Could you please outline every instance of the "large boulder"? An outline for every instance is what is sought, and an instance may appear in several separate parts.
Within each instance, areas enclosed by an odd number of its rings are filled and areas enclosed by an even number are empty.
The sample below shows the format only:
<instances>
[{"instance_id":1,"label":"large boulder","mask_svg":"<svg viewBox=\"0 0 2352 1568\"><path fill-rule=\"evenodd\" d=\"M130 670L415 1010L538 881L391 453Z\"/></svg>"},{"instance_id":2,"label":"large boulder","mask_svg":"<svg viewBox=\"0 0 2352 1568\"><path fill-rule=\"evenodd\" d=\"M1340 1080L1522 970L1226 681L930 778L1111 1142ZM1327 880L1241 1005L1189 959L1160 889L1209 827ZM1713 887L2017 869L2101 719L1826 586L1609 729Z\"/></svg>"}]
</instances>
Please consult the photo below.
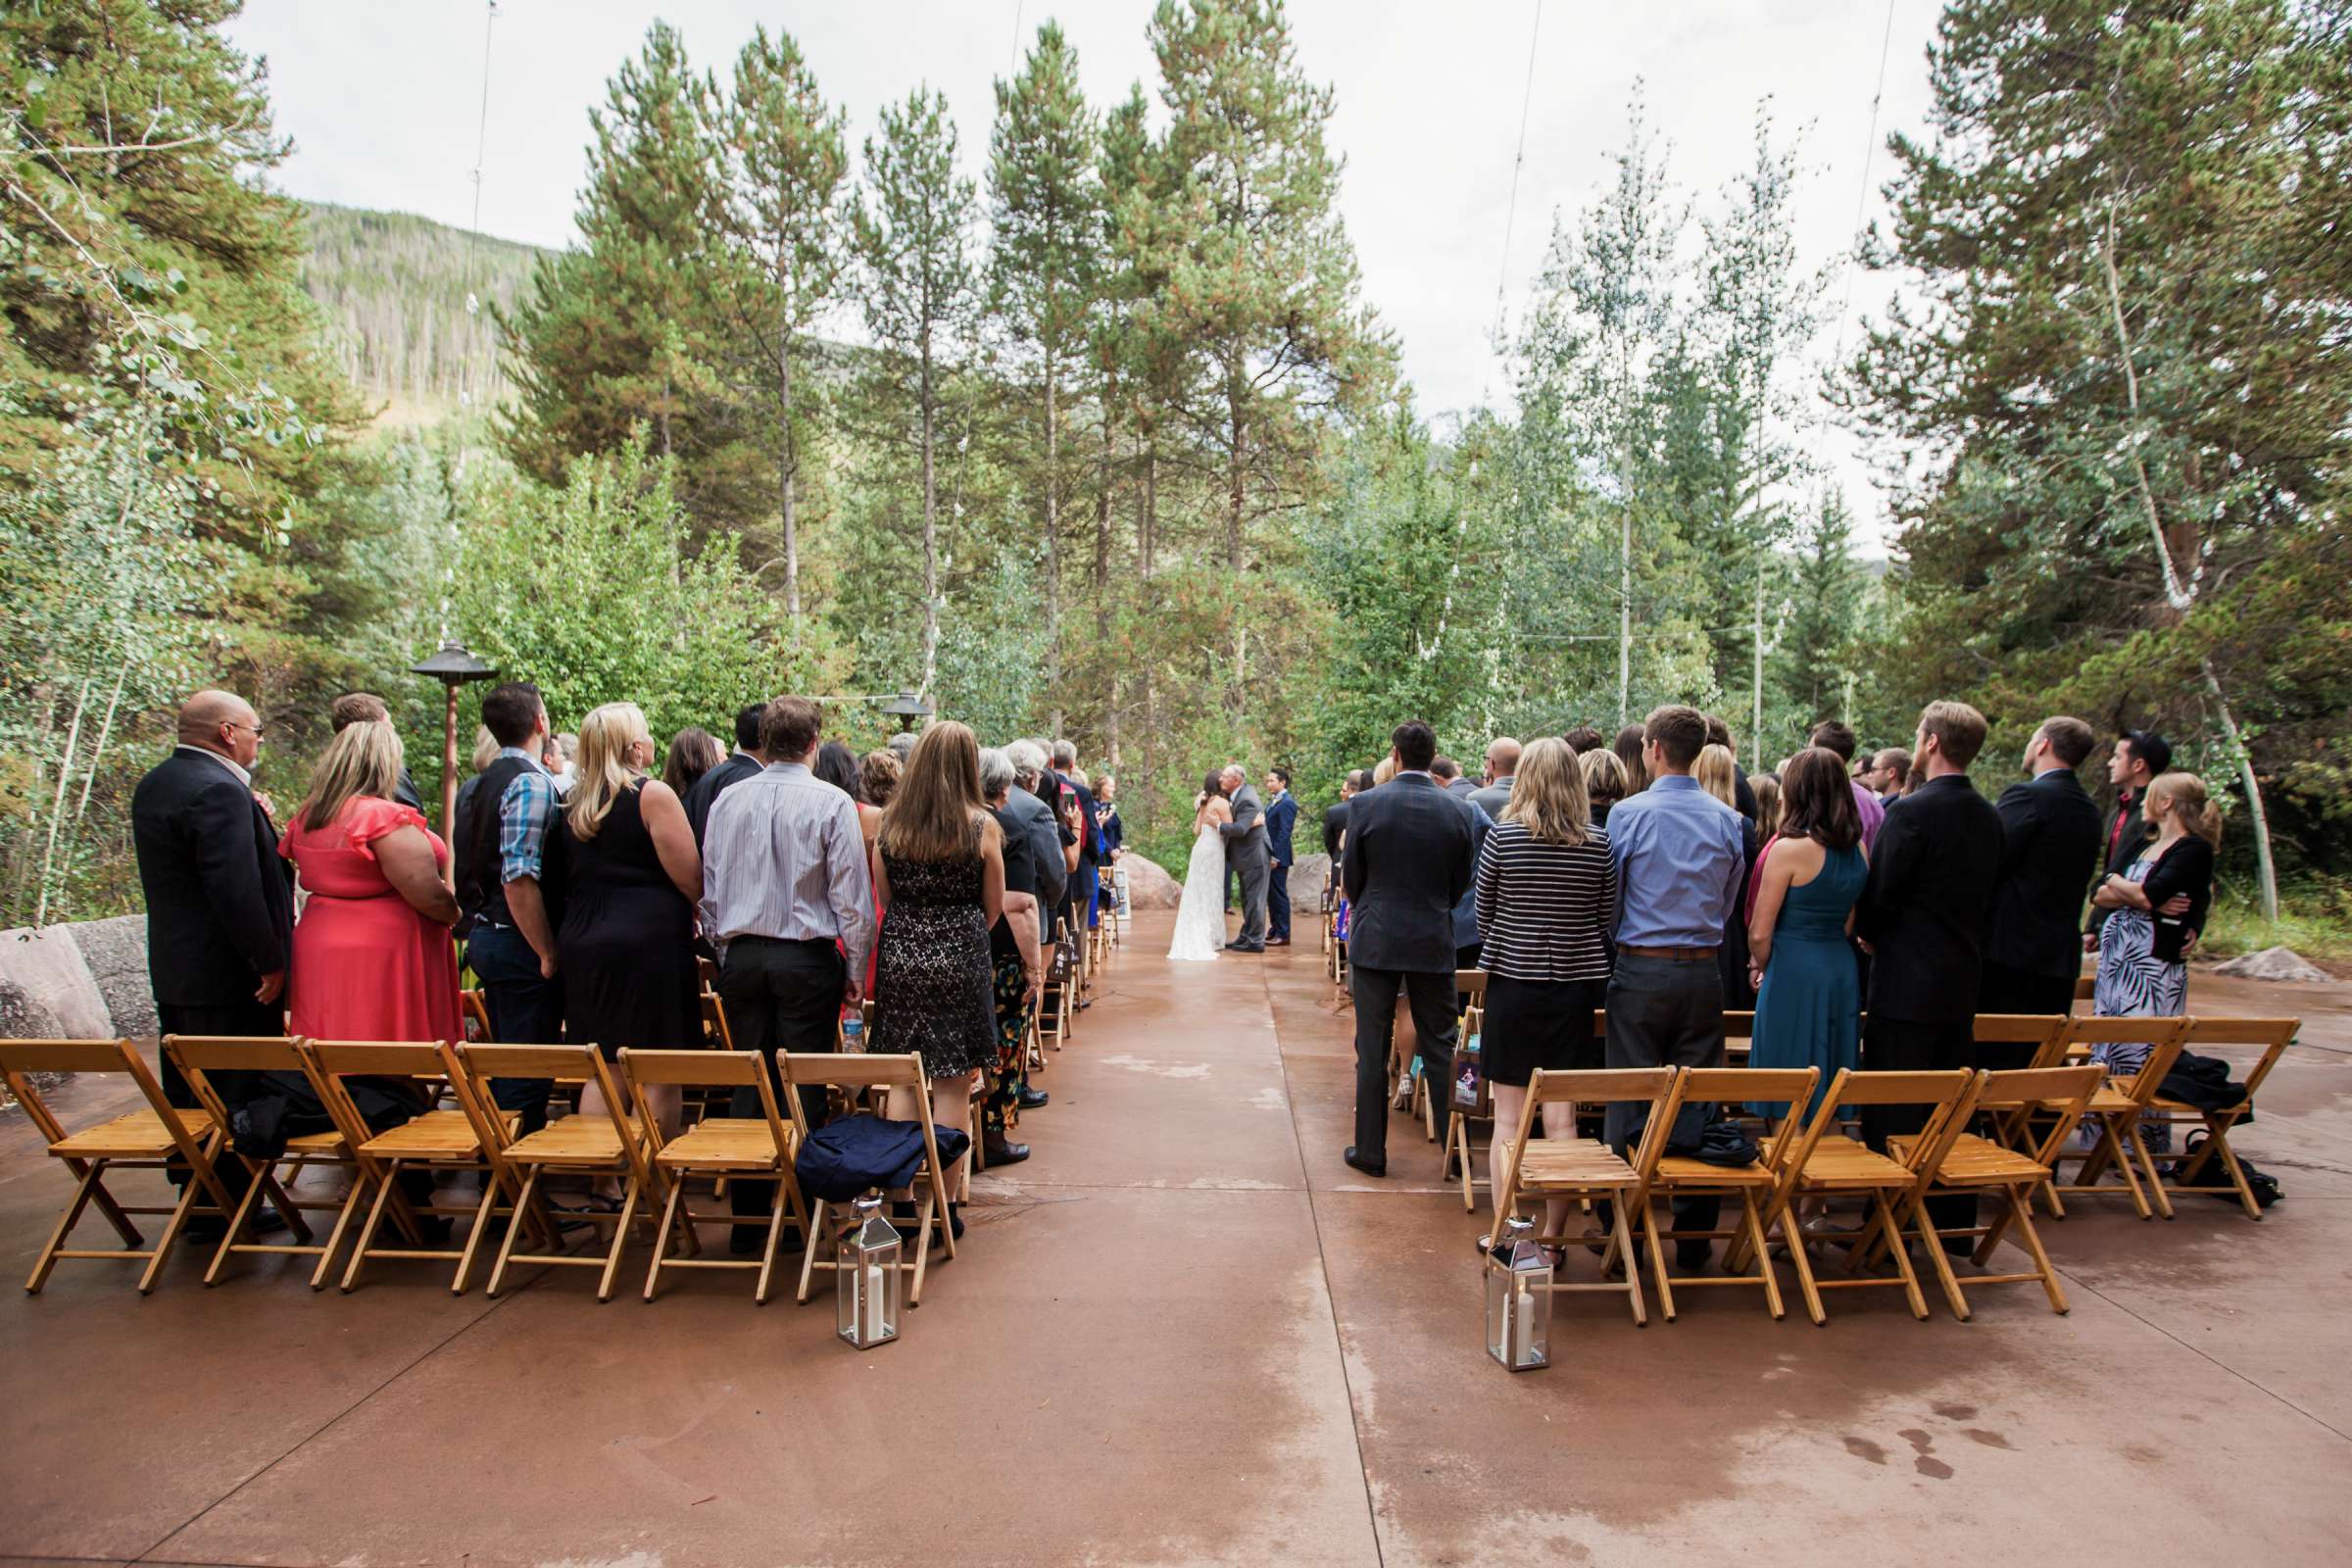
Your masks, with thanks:
<instances>
[{"instance_id":1,"label":"large boulder","mask_svg":"<svg viewBox=\"0 0 2352 1568\"><path fill-rule=\"evenodd\" d=\"M2215 972L2224 975L2267 981L2309 984L2330 982L2334 978L2284 946L2276 946L2215 965Z\"/></svg>"},{"instance_id":2,"label":"large boulder","mask_svg":"<svg viewBox=\"0 0 2352 1568\"><path fill-rule=\"evenodd\" d=\"M103 999L112 1020L111 1035L140 1038L160 1033L148 964L146 916L128 915L103 920L81 922L57 929L71 934Z\"/></svg>"},{"instance_id":3,"label":"large boulder","mask_svg":"<svg viewBox=\"0 0 2352 1568\"><path fill-rule=\"evenodd\" d=\"M1175 909L1181 901L1181 884L1165 870L1140 854L1129 851L1117 863L1126 872L1131 907L1135 909Z\"/></svg>"},{"instance_id":4,"label":"large boulder","mask_svg":"<svg viewBox=\"0 0 2352 1568\"><path fill-rule=\"evenodd\" d=\"M1298 857L1290 869L1286 884L1294 910L1314 911L1319 908L1323 890L1330 878L1331 868L1329 857L1319 852Z\"/></svg>"},{"instance_id":5,"label":"large boulder","mask_svg":"<svg viewBox=\"0 0 2352 1568\"><path fill-rule=\"evenodd\" d=\"M105 1038L115 1035L105 1000L74 941L62 926L37 931L24 927L0 932L0 1038Z\"/></svg>"}]
</instances>

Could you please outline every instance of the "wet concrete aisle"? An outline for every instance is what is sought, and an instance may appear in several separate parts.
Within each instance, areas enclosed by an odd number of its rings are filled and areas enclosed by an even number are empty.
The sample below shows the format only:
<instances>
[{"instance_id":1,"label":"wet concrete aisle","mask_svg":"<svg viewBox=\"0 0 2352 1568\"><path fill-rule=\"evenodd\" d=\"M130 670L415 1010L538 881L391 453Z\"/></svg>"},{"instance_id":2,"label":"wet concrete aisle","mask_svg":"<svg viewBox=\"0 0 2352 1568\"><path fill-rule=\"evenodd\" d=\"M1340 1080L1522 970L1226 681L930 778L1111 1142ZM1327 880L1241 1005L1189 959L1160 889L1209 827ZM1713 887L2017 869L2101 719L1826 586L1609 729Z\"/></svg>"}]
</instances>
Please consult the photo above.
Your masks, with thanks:
<instances>
[{"instance_id":1,"label":"wet concrete aisle","mask_svg":"<svg viewBox=\"0 0 2352 1568\"><path fill-rule=\"evenodd\" d=\"M1549 1372L1512 1379L1483 1357L1472 1239L1484 1223L1436 1187L1437 1152L1397 1118L1384 1183L1347 1170L1352 1053L1314 949L1169 966L1164 914L1144 919L1042 1084L1054 1101L1023 1125L1037 1157L978 1180L963 1254L936 1271L902 1343L862 1356L833 1340L829 1303L752 1305L747 1276L690 1278L654 1303L594 1304L587 1271L556 1271L495 1300L449 1297L437 1268L387 1265L352 1297L308 1292L294 1260L262 1260L209 1292L191 1256L145 1301L114 1267L64 1266L40 1298L0 1297L0 1559L261 1564L1238 1563L1405 1565L1517 1556L1602 1564L1733 1551L1746 1564L1816 1562L1900 1542L2116 1565L2223 1545L2276 1565L2341 1561L2339 1495L2352 1477L2352 1341L2341 1305L2352 1231L2352 1055L2325 1045L2295 1051L2242 1146L2280 1170L2294 1197L2258 1227L2216 1203L2144 1227L2117 1203L2051 1229L2077 1310L2059 1319L2029 1290L1981 1291L1976 1322L1913 1322L1895 1299L1838 1298L1830 1326L1769 1321L1750 1293L1692 1293L1678 1323L1636 1330L1612 1301L1569 1299ZM0 1269L20 1279L66 1188L18 1118L0 1125Z\"/></svg>"}]
</instances>

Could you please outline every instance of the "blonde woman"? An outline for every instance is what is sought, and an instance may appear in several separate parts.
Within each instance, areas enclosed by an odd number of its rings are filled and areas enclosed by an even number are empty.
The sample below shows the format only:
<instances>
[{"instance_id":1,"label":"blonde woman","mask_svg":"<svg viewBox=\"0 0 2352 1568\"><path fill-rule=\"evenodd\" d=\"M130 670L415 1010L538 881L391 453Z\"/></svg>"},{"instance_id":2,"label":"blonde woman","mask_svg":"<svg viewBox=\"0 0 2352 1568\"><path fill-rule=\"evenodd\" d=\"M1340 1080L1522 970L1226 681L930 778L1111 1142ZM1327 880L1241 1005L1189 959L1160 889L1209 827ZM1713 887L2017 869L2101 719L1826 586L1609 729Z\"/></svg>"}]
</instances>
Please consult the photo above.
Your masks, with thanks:
<instances>
[{"instance_id":1,"label":"blonde woman","mask_svg":"<svg viewBox=\"0 0 2352 1568\"><path fill-rule=\"evenodd\" d=\"M1502 820L1486 836L1473 882L1488 986L1481 1052L1482 1069L1494 1092L1496 1129L1516 1128L1534 1071L1602 1066L1602 1053L1591 1020L1605 1004L1618 883L1606 833L1592 825L1579 758L1562 740L1545 737L1525 748ZM1574 1108L1561 1103L1543 1108L1547 1135L1571 1136ZM1509 1140L1498 1135L1490 1152L1491 1175L1498 1192ZM1558 1235L1566 1222L1566 1201L1548 1204L1543 1234Z\"/></svg>"},{"instance_id":2,"label":"blonde woman","mask_svg":"<svg viewBox=\"0 0 2352 1568\"><path fill-rule=\"evenodd\" d=\"M1750 972L1747 924L1744 912L1748 903L1748 883L1753 880L1760 845L1755 823L1740 815L1744 866L1742 884L1718 950L1718 965L1724 987L1724 1007L1740 1011L1755 1007L1756 987ZM1738 815L1737 788L1738 774L1732 752L1721 744L1710 743L1702 747L1691 768L1692 779L1712 798Z\"/></svg>"},{"instance_id":3,"label":"blonde woman","mask_svg":"<svg viewBox=\"0 0 2352 1568\"><path fill-rule=\"evenodd\" d=\"M1576 759L1595 827L1605 828L1610 808L1635 791L1623 761L1613 750L1598 748L1578 753Z\"/></svg>"},{"instance_id":4,"label":"blonde woman","mask_svg":"<svg viewBox=\"0 0 2352 1568\"><path fill-rule=\"evenodd\" d=\"M557 935L558 967L564 981L564 1027L568 1042L596 1044L610 1061L621 1048L679 1050L701 1036L699 979L693 947L695 903L701 888L700 857L679 797L664 782L648 776L656 752L646 717L634 703L612 703L594 709L581 722L575 777L551 839L546 878L552 902L562 908ZM669 1089L652 1100L666 1133L677 1130L679 1092ZM583 1110L602 1108L592 1091Z\"/></svg>"},{"instance_id":5,"label":"blonde woman","mask_svg":"<svg viewBox=\"0 0 2352 1568\"><path fill-rule=\"evenodd\" d=\"M335 734L314 770L309 792L279 847L308 895L294 930L290 996L293 1034L320 1039L424 1042L460 1039L457 964L449 929L460 913L456 898L443 878L450 852L419 812L391 799L402 769L402 744L389 722L364 719Z\"/></svg>"},{"instance_id":6,"label":"blonde woman","mask_svg":"<svg viewBox=\"0 0 2352 1568\"><path fill-rule=\"evenodd\" d=\"M2093 1011L2102 1016L2180 1016L2185 1012L2186 955L2209 914L2215 860L2222 825L2221 812L2200 776L2184 771L2171 771L2158 776L2143 792L2142 815L2158 834L2127 868L2107 876L2092 894L2093 906L2112 911L2101 930ZM2092 1055L2120 1076L2136 1072L2151 1049L2143 1043L2094 1046ZM2143 1137L2152 1151L2170 1148L2170 1123L2152 1118L2142 1123Z\"/></svg>"}]
</instances>

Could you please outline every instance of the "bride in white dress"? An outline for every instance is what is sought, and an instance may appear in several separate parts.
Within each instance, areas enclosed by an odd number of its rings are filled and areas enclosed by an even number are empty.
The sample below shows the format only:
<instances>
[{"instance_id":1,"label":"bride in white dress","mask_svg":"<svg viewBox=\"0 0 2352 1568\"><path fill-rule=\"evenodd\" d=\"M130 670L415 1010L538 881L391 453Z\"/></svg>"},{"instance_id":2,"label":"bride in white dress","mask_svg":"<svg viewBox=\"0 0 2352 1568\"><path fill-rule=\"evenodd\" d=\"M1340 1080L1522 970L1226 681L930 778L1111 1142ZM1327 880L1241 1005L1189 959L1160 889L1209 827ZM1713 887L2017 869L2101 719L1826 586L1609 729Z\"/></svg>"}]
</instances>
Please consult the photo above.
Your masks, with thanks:
<instances>
[{"instance_id":1,"label":"bride in white dress","mask_svg":"<svg viewBox=\"0 0 2352 1568\"><path fill-rule=\"evenodd\" d=\"M1226 856L1218 825L1232 820L1232 808L1218 790L1218 775L1213 772L1206 778L1201 796L1197 800L1196 838L1188 867L1168 956L1170 960L1207 961L1215 958L1224 945L1223 890L1226 873Z\"/></svg>"}]
</instances>

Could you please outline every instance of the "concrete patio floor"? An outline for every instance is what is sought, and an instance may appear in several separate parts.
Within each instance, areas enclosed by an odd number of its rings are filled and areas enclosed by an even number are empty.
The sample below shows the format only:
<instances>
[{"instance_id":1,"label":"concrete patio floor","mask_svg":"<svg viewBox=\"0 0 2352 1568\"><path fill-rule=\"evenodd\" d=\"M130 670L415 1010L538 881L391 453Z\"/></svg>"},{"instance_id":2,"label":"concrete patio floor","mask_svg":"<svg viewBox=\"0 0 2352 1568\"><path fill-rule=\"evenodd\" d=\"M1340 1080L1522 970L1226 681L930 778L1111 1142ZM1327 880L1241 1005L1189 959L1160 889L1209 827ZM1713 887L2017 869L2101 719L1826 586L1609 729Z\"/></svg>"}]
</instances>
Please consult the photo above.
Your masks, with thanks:
<instances>
[{"instance_id":1,"label":"concrete patio floor","mask_svg":"<svg viewBox=\"0 0 2352 1568\"><path fill-rule=\"evenodd\" d=\"M1513 1378L1485 1358L1472 1219L1416 1128L1395 1121L1386 1182L1348 1170L1352 1050L1313 945L1201 966L1164 963L1167 915L1145 916L1042 1084L1054 1102L1023 1123L1037 1156L977 1180L962 1255L936 1270L901 1343L861 1355L835 1341L829 1304L754 1306L745 1275L704 1276L598 1307L589 1270L545 1270L496 1299L449 1295L440 1265L383 1264L351 1297L306 1290L304 1259L254 1259L210 1291L191 1249L143 1300L126 1266L66 1262L37 1298L17 1289L68 1188L19 1114L0 1129L0 1562L628 1565L1076 1563L1408 1564L1736 1559L1742 1567L1941 1555L2122 1565L2214 1553L2267 1565L2342 1564L2352 1477L2352 1024L2335 990L2191 980L2191 1007L2206 1013L2302 1013L2307 1024L2238 1144L2289 1191L2260 1225L2219 1200L2184 1199L2178 1221L2140 1223L2122 1200L2084 1202L2045 1231L2075 1304L2059 1318L2032 1286L1975 1292L1975 1321L1913 1321L1894 1293L1839 1293L1829 1325L1769 1320L1752 1292L1684 1292L1679 1321L1637 1329L1614 1299L1563 1297L1551 1370ZM75 1123L105 1108L106 1092L78 1085L62 1098Z\"/></svg>"}]
</instances>

